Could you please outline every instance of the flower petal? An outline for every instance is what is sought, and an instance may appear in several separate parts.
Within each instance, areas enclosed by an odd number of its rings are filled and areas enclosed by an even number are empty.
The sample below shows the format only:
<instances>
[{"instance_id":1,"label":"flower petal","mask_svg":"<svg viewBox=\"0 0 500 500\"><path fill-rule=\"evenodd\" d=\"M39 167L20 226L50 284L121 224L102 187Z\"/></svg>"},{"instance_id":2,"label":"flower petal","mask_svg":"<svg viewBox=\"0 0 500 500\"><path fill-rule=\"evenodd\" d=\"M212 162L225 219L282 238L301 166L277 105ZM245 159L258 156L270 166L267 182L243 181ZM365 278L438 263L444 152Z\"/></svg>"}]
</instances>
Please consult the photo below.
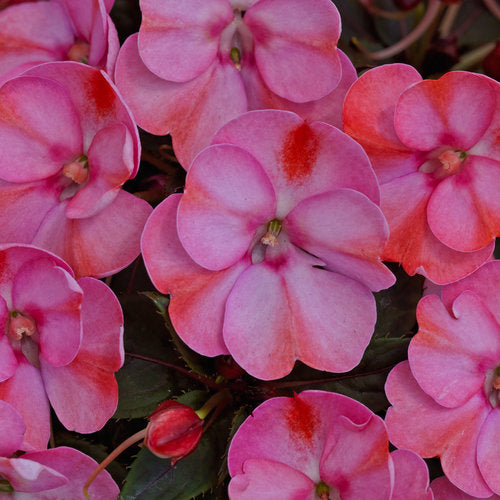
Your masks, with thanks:
<instances>
[{"instance_id":1,"label":"flower petal","mask_svg":"<svg viewBox=\"0 0 500 500\"><path fill-rule=\"evenodd\" d=\"M6 333L8 331L9 321L9 310L3 297L0 294L0 333L0 358L0 381L3 381L11 377L14 373L18 364L16 357L10 343L9 338Z\"/></svg>"},{"instance_id":2,"label":"flower petal","mask_svg":"<svg viewBox=\"0 0 500 500\"><path fill-rule=\"evenodd\" d=\"M260 0L246 12L243 21L253 34L255 59L261 75L269 88L281 97L297 102L303 102L319 99L330 93L339 83L341 76L341 67L336 47L340 32L340 16L334 4L327 0L264 0Z\"/></svg>"},{"instance_id":3,"label":"flower petal","mask_svg":"<svg viewBox=\"0 0 500 500\"><path fill-rule=\"evenodd\" d=\"M469 399L464 405L456 408L445 408L436 403L432 398L424 393L411 373L408 362L401 362L389 374L385 388L387 396L393 406L387 410L386 421L390 440L395 446L412 450L424 458L441 456L441 463L446 476L456 485L473 496L488 497L492 492L486 484L478 467L476 457L477 440L482 426L491 409L491 405L487 402L482 394L478 394Z\"/></svg>"},{"instance_id":4,"label":"flower petal","mask_svg":"<svg viewBox=\"0 0 500 500\"><path fill-rule=\"evenodd\" d=\"M9 457L15 453L19 449L23 439L26 427L20 414L9 404L4 401L0 401L0 432L2 436L2 439L0 443L0 457Z\"/></svg>"},{"instance_id":5,"label":"flower petal","mask_svg":"<svg viewBox=\"0 0 500 500\"><path fill-rule=\"evenodd\" d=\"M187 175L185 191L179 205L177 220L179 238L186 251L196 263L210 270L221 270L234 264L248 252L252 241L259 226L264 225L274 217L276 209L274 191L266 174L255 158L242 149L228 145L218 145L207 148L196 157Z\"/></svg>"},{"instance_id":6,"label":"flower petal","mask_svg":"<svg viewBox=\"0 0 500 500\"><path fill-rule=\"evenodd\" d=\"M392 494L392 499L397 500L434 500L433 491L429 486L429 471L425 462L415 453L409 450L400 449L392 451L391 455L394 466L394 486Z\"/></svg>"},{"instance_id":7,"label":"flower petal","mask_svg":"<svg viewBox=\"0 0 500 500\"><path fill-rule=\"evenodd\" d=\"M189 0L181 2L174 0L164 0L160 2L153 0L143 0L141 3L142 21L138 37L139 54L150 71L165 80L170 80L174 82L185 82L198 76L202 73L212 64L216 57L219 49L219 39L222 31L233 19L234 15L228 0L212 0L208 3L204 0Z\"/></svg>"},{"instance_id":8,"label":"flower petal","mask_svg":"<svg viewBox=\"0 0 500 500\"><path fill-rule=\"evenodd\" d=\"M500 477L499 473L500 453L497 444L500 437L500 412L496 409L490 412L483 425L478 439L477 454L477 462L484 479L490 488L498 495L500 495Z\"/></svg>"},{"instance_id":9,"label":"flower petal","mask_svg":"<svg viewBox=\"0 0 500 500\"><path fill-rule=\"evenodd\" d=\"M286 231L293 243L327 263L327 269L355 279L374 291L386 288L394 284L395 279L391 272L380 262L380 256L385 246L389 233L386 221L380 209L364 195L356 191L345 189L340 189L308 198L297 205L288 215L284 223Z\"/></svg>"}]
</instances>

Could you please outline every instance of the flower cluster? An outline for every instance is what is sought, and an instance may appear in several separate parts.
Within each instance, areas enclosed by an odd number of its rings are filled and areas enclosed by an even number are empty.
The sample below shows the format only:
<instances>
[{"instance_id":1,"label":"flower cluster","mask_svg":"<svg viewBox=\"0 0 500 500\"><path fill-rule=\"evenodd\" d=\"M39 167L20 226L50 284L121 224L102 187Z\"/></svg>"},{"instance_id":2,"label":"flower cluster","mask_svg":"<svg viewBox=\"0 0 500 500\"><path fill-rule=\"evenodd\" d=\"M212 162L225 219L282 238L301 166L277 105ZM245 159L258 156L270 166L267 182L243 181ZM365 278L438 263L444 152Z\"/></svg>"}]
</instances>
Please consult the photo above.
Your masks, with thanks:
<instances>
[{"instance_id":1,"label":"flower cluster","mask_svg":"<svg viewBox=\"0 0 500 500\"><path fill-rule=\"evenodd\" d=\"M373 67L359 77L353 63L338 47L342 19L332 0L140 0L142 19L139 30L120 44L110 13L114 0L0 0L0 436L0 497L58 499L77 498L116 499L120 488L103 468L129 444L141 441L143 447L123 487L131 489L151 469L156 499L166 473L185 478L184 464L227 458L227 465L183 495L193 497L226 480L231 500L270 499L365 500L500 498L500 265L491 257L500 228L500 84L491 77L462 70L424 79L413 66L397 63ZM189 369L158 352L158 359L127 350L128 356L174 371L215 392L185 391L162 372L162 379L129 415L119 406L116 373L124 364L124 315L114 290L130 292L140 264L137 260L124 290L110 279L141 255L144 260L143 280L169 298L150 293L166 320L178 353ZM377 341L397 340L406 350L405 338L372 338L385 306L373 296L399 283L383 261L399 263L409 275L421 274L430 286L403 336L412 336L406 356L363 373ZM99 467L91 457L67 446L55 446L54 427L89 434L101 429L113 417L150 417L147 427L125 440ZM161 170L152 176L141 164L141 138L169 133L183 186L170 186L173 168L157 159L165 143L142 158ZM440 0L428 0L426 12L406 39L368 56L380 60L403 50L441 15ZM367 11L402 20L419 2L394 2L402 10L396 14L364 0ZM387 380L382 404L370 406L371 380ZM444 476L430 481L425 459L439 457ZM121 384L138 388L149 373L126 372ZM439 29L444 33L460 6L450 5ZM360 392L339 383L365 376ZM160 186L154 199L140 187L153 182ZM488 0L485 8L500 17L496 3ZM150 339L149 325L140 324L140 335ZM221 421L231 428L220 440ZM325 384L326 390L310 390L311 384ZM131 350L142 351L131 334ZM167 476L173 499L176 482Z\"/></svg>"}]
</instances>

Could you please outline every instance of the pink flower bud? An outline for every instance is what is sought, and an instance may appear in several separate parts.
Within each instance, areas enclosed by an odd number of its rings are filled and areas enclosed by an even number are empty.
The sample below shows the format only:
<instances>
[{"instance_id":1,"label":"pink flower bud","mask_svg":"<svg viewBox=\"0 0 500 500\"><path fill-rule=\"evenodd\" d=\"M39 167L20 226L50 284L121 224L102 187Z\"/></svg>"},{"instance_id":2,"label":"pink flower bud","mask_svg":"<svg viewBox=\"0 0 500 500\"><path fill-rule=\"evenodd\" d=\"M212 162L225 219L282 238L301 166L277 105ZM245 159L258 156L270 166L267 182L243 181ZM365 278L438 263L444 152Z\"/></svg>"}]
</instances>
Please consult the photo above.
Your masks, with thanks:
<instances>
[{"instance_id":1,"label":"pink flower bud","mask_svg":"<svg viewBox=\"0 0 500 500\"><path fill-rule=\"evenodd\" d=\"M201 438L203 431L203 420L199 418L195 411L190 407L175 401L167 401L158 406L149 418L149 423L147 427L144 443L152 453L162 458L170 458L172 465L195 450Z\"/></svg>"}]
</instances>

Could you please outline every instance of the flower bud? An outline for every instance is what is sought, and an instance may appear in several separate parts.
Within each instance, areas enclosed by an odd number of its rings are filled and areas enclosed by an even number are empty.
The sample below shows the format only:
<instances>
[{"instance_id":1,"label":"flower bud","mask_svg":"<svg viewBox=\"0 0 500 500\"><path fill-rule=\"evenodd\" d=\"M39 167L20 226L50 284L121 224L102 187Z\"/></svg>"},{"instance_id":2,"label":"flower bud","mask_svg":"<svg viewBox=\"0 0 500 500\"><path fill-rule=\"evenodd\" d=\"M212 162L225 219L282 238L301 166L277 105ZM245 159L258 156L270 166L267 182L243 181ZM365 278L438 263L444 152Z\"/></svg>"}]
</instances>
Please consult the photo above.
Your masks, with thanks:
<instances>
[{"instance_id":1,"label":"flower bud","mask_svg":"<svg viewBox=\"0 0 500 500\"><path fill-rule=\"evenodd\" d=\"M203 421L191 407L174 401L166 401L158 406L149 418L149 423L146 429L146 435L144 441L145 446L154 454L161 458L170 458L172 465L195 450L201 438L203 431Z\"/></svg>"}]
</instances>

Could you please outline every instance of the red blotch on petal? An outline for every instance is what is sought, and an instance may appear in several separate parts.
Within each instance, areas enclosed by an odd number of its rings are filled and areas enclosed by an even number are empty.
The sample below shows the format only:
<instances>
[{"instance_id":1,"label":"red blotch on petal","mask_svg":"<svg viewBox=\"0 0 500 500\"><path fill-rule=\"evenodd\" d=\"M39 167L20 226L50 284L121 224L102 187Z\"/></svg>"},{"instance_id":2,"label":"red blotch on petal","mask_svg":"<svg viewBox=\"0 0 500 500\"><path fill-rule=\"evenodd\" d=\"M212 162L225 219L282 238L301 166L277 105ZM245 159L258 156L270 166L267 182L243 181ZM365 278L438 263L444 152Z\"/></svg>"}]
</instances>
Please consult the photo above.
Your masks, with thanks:
<instances>
[{"instance_id":1,"label":"red blotch on petal","mask_svg":"<svg viewBox=\"0 0 500 500\"><path fill-rule=\"evenodd\" d=\"M291 403L291 407L285 415L286 421L292 435L292 439L310 442L316 432L319 422L318 418L314 411L313 407L301 399L298 395L294 394L293 400Z\"/></svg>"},{"instance_id":2,"label":"red blotch on petal","mask_svg":"<svg viewBox=\"0 0 500 500\"><path fill-rule=\"evenodd\" d=\"M319 143L318 139L309 125L306 123L291 131L286 138L280 155L281 163L284 173L289 181L299 181L311 173L317 157Z\"/></svg>"},{"instance_id":3,"label":"red blotch on petal","mask_svg":"<svg viewBox=\"0 0 500 500\"><path fill-rule=\"evenodd\" d=\"M89 72L86 88L88 102L90 107L95 109L98 115L102 117L106 116L115 109L116 93L110 85L99 71Z\"/></svg>"}]
</instances>

